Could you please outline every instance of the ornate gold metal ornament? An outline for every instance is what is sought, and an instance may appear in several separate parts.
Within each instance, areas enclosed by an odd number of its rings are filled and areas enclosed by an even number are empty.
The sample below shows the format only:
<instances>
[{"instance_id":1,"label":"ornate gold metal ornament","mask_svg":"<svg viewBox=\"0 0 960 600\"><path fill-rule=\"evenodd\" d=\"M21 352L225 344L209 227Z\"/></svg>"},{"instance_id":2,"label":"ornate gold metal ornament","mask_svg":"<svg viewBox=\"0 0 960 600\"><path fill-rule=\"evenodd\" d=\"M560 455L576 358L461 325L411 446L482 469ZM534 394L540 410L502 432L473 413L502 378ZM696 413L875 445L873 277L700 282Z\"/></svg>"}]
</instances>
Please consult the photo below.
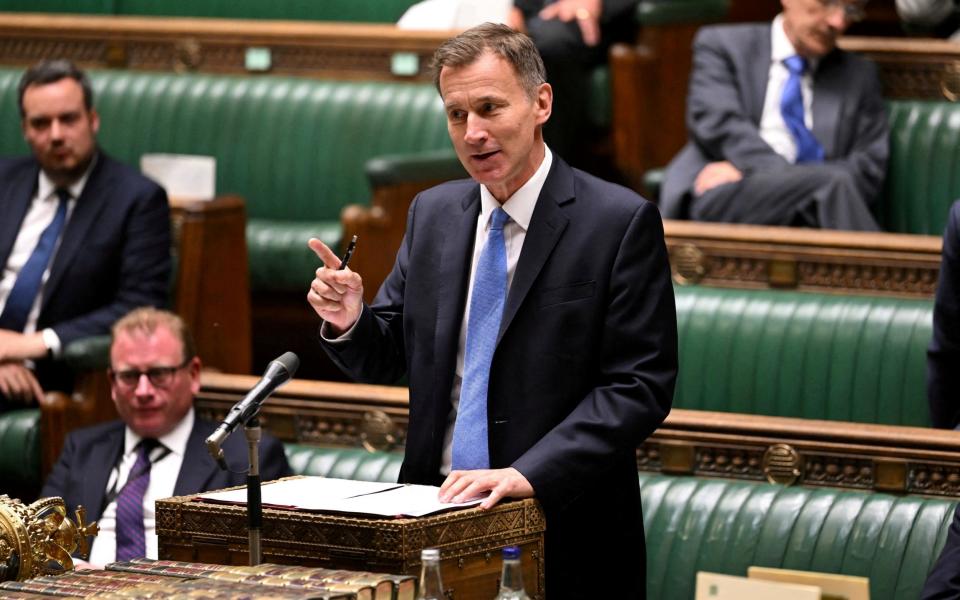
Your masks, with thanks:
<instances>
[{"instance_id":1,"label":"ornate gold metal ornament","mask_svg":"<svg viewBox=\"0 0 960 600\"><path fill-rule=\"evenodd\" d=\"M5 495L0 495L0 580L24 580L40 576L57 574L73 569L72 553L76 551L85 559L89 553L88 536L98 535L99 529L96 523L86 523L85 508L78 507L74 521L67 517L66 507L61 497L43 498L29 505Z\"/></svg>"},{"instance_id":2,"label":"ornate gold metal ornament","mask_svg":"<svg viewBox=\"0 0 960 600\"><path fill-rule=\"evenodd\" d=\"M762 461L764 474L769 482L788 486L797 482L803 475L801 456L791 445L781 443L770 446L765 453Z\"/></svg>"}]
</instances>

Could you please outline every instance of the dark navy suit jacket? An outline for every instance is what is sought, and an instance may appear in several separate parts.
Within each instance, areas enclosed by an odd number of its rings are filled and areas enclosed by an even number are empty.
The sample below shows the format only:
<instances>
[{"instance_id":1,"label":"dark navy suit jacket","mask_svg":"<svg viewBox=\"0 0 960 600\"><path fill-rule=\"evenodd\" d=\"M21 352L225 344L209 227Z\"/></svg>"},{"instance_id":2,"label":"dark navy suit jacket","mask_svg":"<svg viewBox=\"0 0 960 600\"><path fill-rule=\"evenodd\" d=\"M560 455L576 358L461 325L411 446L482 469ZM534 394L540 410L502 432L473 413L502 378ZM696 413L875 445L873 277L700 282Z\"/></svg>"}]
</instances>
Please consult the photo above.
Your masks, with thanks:
<instances>
[{"instance_id":1,"label":"dark navy suit jacket","mask_svg":"<svg viewBox=\"0 0 960 600\"><path fill-rule=\"evenodd\" d=\"M164 190L136 171L112 159L101 151L62 234L60 246L52 262L36 329L53 328L64 346L81 337L107 334L115 321L134 308L145 305L162 306L166 304L170 282L171 264L170 252L171 242L169 208ZM0 268L6 263L35 191L40 167L33 157L0 160ZM39 361L36 374L45 389L70 389L71 376L51 361Z\"/></svg>"},{"instance_id":2,"label":"dark navy suit jacket","mask_svg":"<svg viewBox=\"0 0 960 600\"><path fill-rule=\"evenodd\" d=\"M515 467L529 480L547 515L546 575L549 597L644 597L645 555L635 449L663 420L671 408L677 365L675 304L658 209L632 192L571 168L556 156L534 211L507 299L489 381L488 404L490 461L493 468ZM410 415L402 481L439 484L442 451L480 202L479 184L466 180L444 184L420 194L410 207L406 233L393 269L371 306L364 308L350 342L324 345L334 360L357 380L384 383L409 375Z\"/></svg>"},{"instance_id":3,"label":"dark navy suit jacket","mask_svg":"<svg viewBox=\"0 0 960 600\"><path fill-rule=\"evenodd\" d=\"M59 496L64 499L69 514L73 514L78 505L85 506L90 521L99 519L104 508L106 489L112 468L119 463L123 450L125 425L120 419L73 431L67 436L63 451L47 479L41 492L41 497ZM236 433L228 438L222 446L226 460L232 472L221 470L207 450L204 441L218 426L213 423L196 417L188 440L180 472L174 488L174 496L185 495L245 484L248 461L246 441L242 434ZM261 480L267 481L291 475L282 444L274 437L264 432L260 446Z\"/></svg>"},{"instance_id":4,"label":"dark navy suit jacket","mask_svg":"<svg viewBox=\"0 0 960 600\"><path fill-rule=\"evenodd\" d=\"M928 348L928 399L932 425L942 428L956 428L960 423L960 200L952 205L943 238L942 260L935 300L933 320L933 336Z\"/></svg>"}]
</instances>

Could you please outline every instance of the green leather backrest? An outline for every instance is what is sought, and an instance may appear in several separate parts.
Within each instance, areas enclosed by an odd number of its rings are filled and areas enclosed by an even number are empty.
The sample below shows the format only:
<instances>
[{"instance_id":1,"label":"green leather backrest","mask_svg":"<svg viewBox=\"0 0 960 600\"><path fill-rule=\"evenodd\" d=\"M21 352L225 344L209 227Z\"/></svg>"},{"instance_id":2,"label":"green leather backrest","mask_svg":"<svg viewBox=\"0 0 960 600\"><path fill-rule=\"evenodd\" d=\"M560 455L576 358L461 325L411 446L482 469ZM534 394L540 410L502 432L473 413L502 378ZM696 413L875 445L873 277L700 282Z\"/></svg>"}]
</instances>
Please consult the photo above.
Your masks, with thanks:
<instances>
[{"instance_id":1,"label":"green leather backrest","mask_svg":"<svg viewBox=\"0 0 960 600\"><path fill-rule=\"evenodd\" d=\"M322 447L288 443L285 448L289 463L294 474L380 482L398 482L399 472L403 457L403 453L389 452L369 452L363 449Z\"/></svg>"},{"instance_id":2,"label":"green leather backrest","mask_svg":"<svg viewBox=\"0 0 960 600\"><path fill-rule=\"evenodd\" d=\"M829 295L786 291L725 289L696 286L676 286L680 367L673 407L682 408L872 423L929 426L929 417L925 395L925 351L932 334L932 301L873 297Z\"/></svg>"},{"instance_id":3,"label":"green leather backrest","mask_svg":"<svg viewBox=\"0 0 960 600\"><path fill-rule=\"evenodd\" d=\"M879 217L882 227L887 231L936 235L942 235L951 203L960 196L960 104L942 101L895 100L888 102L890 130L890 159L884 196Z\"/></svg>"},{"instance_id":4,"label":"green leather backrest","mask_svg":"<svg viewBox=\"0 0 960 600\"><path fill-rule=\"evenodd\" d=\"M17 409L0 413L0 494L15 490L24 490L33 488L40 485L41 438L40 433L40 409Z\"/></svg>"},{"instance_id":5,"label":"green leather backrest","mask_svg":"<svg viewBox=\"0 0 960 600\"><path fill-rule=\"evenodd\" d=\"M950 501L912 496L899 497L876 493L780 486L771 484L688 477L677 477L640 473L640 479L648 558L648 597L676 600L694 599L696 573L701 570L743 576L751 565L843 574L870 577L871 600L915 600L932 565L943 546L956 503Z\"/></svg>"},{"instance_id":6,"label":"green leather backrest","mask_svg":"<svg viewBox=\"0 0 960 600\"><path fill-rule=\"evenodd\" d=\"M406 9L418 0L193 0L186 2L179 0L0 0L0 11L60 12L73 13L129 15L153 15L234 18L373 22L396 22Z\"/></svg>"},{"instance_id":7,"label":"green leather backrest","mask_svg":"<svg viewBox=\"0 0 960 600\"><path fill-rule=\"evenodd\" d=\"M428 83L343 82L279 77L247 77L119 71L95 71L90 74L95 90L95 104L101 115L100 141L107 152L135 167L144 152L166 152L211 155L217 157L217 192L241 194L246 200L248 217L305 222L321 220L338 221L342 205L368 201L370 192L362 167L367 160L378 155L450 148L443 109L436 90ZM0 69L0 155L25 154L28 150L21 136L15 89L22 70Z\"/></svg>"}]
</instances>

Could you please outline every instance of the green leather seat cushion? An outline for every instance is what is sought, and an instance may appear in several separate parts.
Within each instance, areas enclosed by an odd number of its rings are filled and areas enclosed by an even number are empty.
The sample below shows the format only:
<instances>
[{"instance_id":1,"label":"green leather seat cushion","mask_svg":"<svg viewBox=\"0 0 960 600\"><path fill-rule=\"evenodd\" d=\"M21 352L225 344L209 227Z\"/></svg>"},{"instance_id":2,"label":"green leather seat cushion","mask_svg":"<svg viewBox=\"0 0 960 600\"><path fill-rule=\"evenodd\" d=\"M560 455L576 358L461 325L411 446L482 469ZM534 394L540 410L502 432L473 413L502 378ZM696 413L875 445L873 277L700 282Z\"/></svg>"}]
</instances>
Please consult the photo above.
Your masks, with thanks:
<instances>
[{"instance_id":1,"label":"green leather seat cushion","mask_svg":"<svg viewBox=\"0 0 960 600\"><path fill-rule=\"evenodd\" d=\"M676 286L680 367L673 407L781 416L900 425L929 426L929 417L925 398L926 348L932 333L932 301L860 296L845 296L773 290L744 290L689 286Z\"/></svg>"},{"instance_id":2,"label":"green leather seat cushion","mask_svg":"<svg viewBox=\"0 0 960 600\"><path fill-rule=\"evenodd\" d=\"M956 503L945 500L912 496L900 497L877 493L779 486L771 484L688 477L677 477L640 473L640 479L648 557L648 598L693 599L696 573L701 570L744 576L751 565L854 575L869 577L872 600L912 600L917 598L927 574L943 546Z\"/></svg>"},{"instance_id":3,"label":"green leather seat cushion","mask_svg":"<svg viewBox=\"0 0 960 600\"><path fill-rule=\"evenodd\" d=\"M295 474L380 482L397 482L404 454L397 452L369 452L363 449L322 447L288 443L284 447L292 470Z\"/></svg>"},{"instance_id":4,"label":"green leather seat cushion","mask_svg":"<svg viewBox=\"0 0 960 600\"><path fill-rule=\"evenodd\" d=\"M40 409L16 409L0 413L0 494L7 493L7 490L23 490L38 487L40 483L41 440L40 429Z\"/></svg>"}]
</instances>

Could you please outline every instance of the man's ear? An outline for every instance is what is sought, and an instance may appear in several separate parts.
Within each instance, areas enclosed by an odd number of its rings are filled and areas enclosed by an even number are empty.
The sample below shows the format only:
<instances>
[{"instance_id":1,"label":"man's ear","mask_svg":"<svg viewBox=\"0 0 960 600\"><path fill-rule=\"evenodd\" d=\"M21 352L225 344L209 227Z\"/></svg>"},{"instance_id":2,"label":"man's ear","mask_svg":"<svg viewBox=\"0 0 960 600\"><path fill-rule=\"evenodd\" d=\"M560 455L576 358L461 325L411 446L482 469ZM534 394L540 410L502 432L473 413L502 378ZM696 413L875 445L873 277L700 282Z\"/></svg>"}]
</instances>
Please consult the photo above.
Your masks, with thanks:
<instances>
[{"instance_id":1,"label":"man's ear","mask_svg":"<svg viewBox=\"0 0 960 600\"><path fill-rule=\"evenodd\" d=\"M537 91L535 113L536 111L536 124L541 125L547 122L552 113L552 108L553 92L550 83L542 83L539 87Z\"/></svg>"},{"instance_id":2,"label":"man's ear","mask_svg":"<svg viewBox=\"0 0 960 600\"><path fill-rule=\"evenodd\" d=\"M90 108L90 117L91 129L95 135L99 131L100 121L99 115L95 108Z\"/></svg>"}]
</instances>

